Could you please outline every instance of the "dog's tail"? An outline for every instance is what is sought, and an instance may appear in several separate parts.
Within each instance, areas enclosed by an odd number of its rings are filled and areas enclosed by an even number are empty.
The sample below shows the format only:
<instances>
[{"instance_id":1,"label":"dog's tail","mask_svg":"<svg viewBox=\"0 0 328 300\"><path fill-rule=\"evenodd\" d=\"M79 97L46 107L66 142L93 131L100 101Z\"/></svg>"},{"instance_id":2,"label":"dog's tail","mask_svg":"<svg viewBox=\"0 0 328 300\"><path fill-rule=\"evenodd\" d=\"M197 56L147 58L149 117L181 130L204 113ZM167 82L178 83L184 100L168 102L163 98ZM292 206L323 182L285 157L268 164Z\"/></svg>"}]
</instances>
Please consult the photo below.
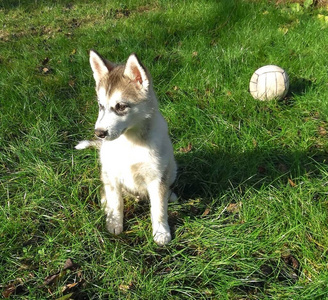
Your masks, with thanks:
<instances>
[{"instance_id":1,"label":"dog's tail","mask_svg":"<svg viewBox=\"0 0 328 300\"><path fill-rule=\"evenodd\" d=\"M100 140L83 140L85 141L81 141L75 146L75 150L76 149L80 150L92 147L98 149L100 149L102 141Z\"/></svg>"}]
</instances>

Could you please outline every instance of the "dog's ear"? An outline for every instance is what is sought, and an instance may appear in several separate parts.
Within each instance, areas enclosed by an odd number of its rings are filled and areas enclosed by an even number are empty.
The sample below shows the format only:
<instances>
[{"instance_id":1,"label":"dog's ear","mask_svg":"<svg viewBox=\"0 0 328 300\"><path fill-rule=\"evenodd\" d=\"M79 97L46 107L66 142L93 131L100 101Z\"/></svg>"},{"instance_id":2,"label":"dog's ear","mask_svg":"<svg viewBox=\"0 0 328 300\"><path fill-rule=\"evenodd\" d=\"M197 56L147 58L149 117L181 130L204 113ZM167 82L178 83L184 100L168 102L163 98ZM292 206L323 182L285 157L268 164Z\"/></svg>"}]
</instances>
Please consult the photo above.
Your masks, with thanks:
<instances>
[{"instance_id":1,"label":"dog's ear","mask_svg":"<svg viewBox=\"0 0 328 300\"><path fill-rule=\"evenodd\" d=\"M129 57L125 66L124 75L131 79L131 81L135 83L138 88L140 89L142 88L147 89L149 85L149 79L146 70L137 57L134 53L129 56Z\"/></svg>"},{"instance_id":2,"label":"dog's ear","mask_svg":"<svg viewBox=\"0 0 328 300\"><path fill-rule=\"evenodd\" d=\"M89 59L95 81L96 81L96 85L98 85L100 80L114 68L114 64L103 58L95 51L94 50L90 50L90 59Z\"/></svg>"}]
</instances>

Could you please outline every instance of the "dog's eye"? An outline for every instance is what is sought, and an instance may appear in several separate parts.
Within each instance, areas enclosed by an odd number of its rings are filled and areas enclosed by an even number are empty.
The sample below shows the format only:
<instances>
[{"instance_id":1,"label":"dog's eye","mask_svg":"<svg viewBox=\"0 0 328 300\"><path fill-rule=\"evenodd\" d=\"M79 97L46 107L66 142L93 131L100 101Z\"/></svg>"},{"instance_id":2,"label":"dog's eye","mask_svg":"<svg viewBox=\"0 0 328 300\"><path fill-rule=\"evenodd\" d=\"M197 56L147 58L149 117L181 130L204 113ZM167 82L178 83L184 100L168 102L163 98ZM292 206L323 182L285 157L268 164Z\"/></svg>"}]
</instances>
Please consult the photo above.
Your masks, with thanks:
<instances>
[{"instance_id":1,"label":"dog's eye","mask_svg":"<svg viewBox=\"0 0 328 300\"><path fill-rule=\"evenodd\" d=\"M125 111L128 107L128 105L124 103L118 103L115 105L115 109L117 112L121 112Z\"/></svg>"}]
</instances>

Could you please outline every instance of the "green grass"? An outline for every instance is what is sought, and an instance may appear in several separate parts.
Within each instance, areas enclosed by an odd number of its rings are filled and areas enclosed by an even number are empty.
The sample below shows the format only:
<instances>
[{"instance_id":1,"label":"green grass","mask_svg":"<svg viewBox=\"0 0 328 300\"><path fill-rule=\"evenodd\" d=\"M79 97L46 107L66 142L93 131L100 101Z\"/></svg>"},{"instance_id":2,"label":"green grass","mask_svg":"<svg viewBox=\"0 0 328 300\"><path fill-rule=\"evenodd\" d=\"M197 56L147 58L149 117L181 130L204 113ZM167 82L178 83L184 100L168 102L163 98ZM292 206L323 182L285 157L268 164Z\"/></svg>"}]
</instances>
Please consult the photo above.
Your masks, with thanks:
<instances>
[{"instance_id":1,"label":"green grass","mask_svg":"<svg viewBox=\"0 0 328 300\"><path fill-rule=\"evenodd\" d=\"M12 299L281 299L324 299L328 297L328 169L327 165L328 151L328 62L327 58L328 24L322 16L328 16L328 11L313 5L307 8L288 3L277 5L272 1L170 1L166 0L150 1L17 1L0 2L0 271L0 289L3 296ZM80 140L92 137L97 113L93 80L88 61L88 51L92 47L114 62L124 62L130 53L136 52L152 74L163 114L168 122L179 168L176 190L180 197L179 202L169 205L169 219L174 238L166 247L158 247L152 240L148 202L126 199L124 233L116 237L106 233L103 214L99 205L99 166L97 153L92 150L76 151L73 146ZM290 92L283 101L261 102L254 100L248 92L249 79L256 68L269 64L276 64L286 69L290 77ZM64 264L69 257L76 265L64 270Z\"/></svg>"}]
</instances>

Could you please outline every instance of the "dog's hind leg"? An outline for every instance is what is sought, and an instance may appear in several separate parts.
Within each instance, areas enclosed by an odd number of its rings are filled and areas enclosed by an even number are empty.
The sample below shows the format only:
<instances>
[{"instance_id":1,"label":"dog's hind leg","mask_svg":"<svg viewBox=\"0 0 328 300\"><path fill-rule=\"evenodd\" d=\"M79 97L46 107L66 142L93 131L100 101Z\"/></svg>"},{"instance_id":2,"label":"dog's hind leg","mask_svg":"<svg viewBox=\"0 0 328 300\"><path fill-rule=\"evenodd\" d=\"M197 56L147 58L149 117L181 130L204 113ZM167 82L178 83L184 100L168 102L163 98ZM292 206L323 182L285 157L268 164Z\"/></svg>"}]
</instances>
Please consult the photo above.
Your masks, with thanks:
<instances>
[{"instance_id":1,"label":"dog's hind leg","mask_svg":"<svg viewBox=\"0 0 328 300\"><path fill-rule=\"evenodd\" d=\"M153 237L155 242L159 245L164 245L171 241L171 236L170 229L168 223L167 207L168 205L169 191L166 185L161 182L154 180L147 187L150 200L151 204L151 216L153 232Z\"/></svg>"}]
</instances>

